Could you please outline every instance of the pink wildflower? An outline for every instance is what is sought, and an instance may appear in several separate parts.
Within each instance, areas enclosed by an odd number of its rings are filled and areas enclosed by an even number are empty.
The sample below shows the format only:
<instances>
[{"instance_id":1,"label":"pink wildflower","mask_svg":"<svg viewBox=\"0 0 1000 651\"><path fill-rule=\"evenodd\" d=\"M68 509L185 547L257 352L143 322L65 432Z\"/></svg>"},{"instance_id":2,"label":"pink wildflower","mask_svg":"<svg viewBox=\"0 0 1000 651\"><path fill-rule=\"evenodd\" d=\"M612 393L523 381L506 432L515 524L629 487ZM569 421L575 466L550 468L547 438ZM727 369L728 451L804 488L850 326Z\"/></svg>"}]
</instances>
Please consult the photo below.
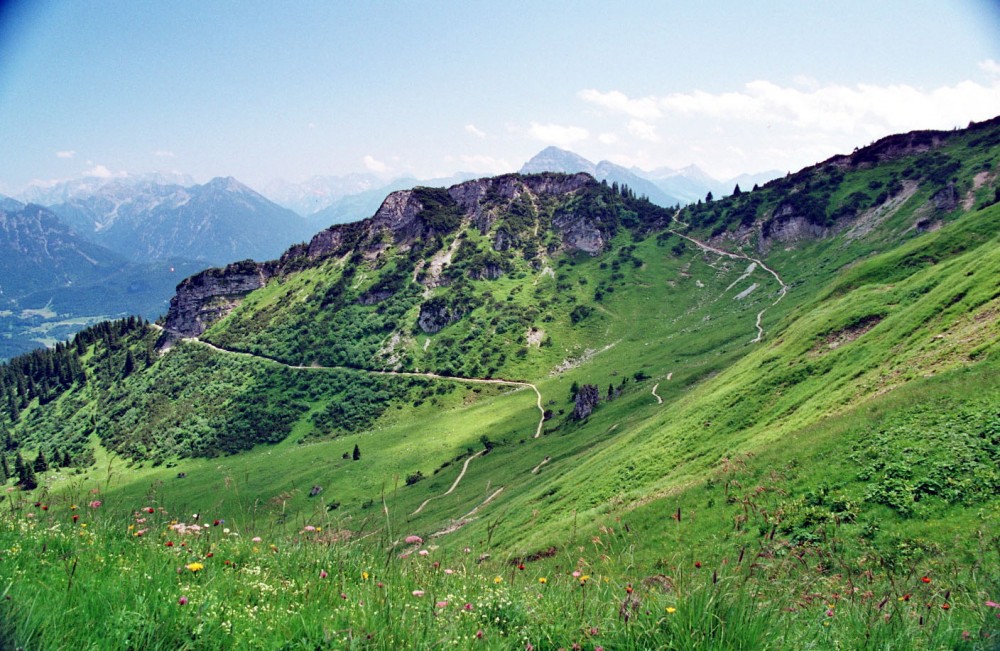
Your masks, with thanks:
<instances>
[{"instance_id":1,"label":"pink wildflower","mask_svg":"<svg viewBox=\"0 0 1000 651\"><path fill-rule=\"evenodd\" d=\"M262 542L262 538L258 536L256 536L252 538L251 542L256 543L258 543Z\"/></svg>"},{"instance_id":2,"label":"pink wildflower","mask_svg":"<svg viewBox=\"0 0 1000 651\"><path fill-rule=\"evenodd\" d=\"M320 573L319 575L321 579L324 579L328 577L328 573L324 570L321 569Z\"/></svg>"},{"instance_id":3,"label":"pink wildflower","mask_svg":"<svg viewBox=\"0 0 1000 651\"><path fill-rule=\"evenodd\" d=\"M412 591L412 595L416 597L421 597L426 593L422 590L417 589L419 590L416 590Z\"/></svg>"},{"instance_id":4,"label":"pink wildflower","mask_svg":"<svg viewBox=\"0 0 1000 651\"><path fill-rule=\"evenodd\" d=\"M429 553L429 551L425 549L423 549L418 552L418 554L421 556L427 556Z\"/></svg>"},{"instance_id":5,"label":"pink wildflower","mask_svg":"<svg viewBox=\"0 0 1000 651\"><path fill-rule=\"evenodd\" d=\"M182 606L186 605L188 602L188 598L185 596L181 596L178 600L178 604Z\"/></svg>"},{"instance_id":6,"label":"pink wildflower","mask_svg":"<svg viewBox=\"0 0 1000 651\"><path fill-rule=\"evenodd\" d=\"M93 500L95 501L91 501L88 505L90 508L95 509L99 508L102 504L103 503L99 500Z\"/></svg>"},{"instance_id":7,"label":"pink wildflower","mask_svg":"<svg viewBox=\"0 0 1000 651\"><path fill-rule=\"evenodd\" d=\"M438 608L444 608L448 606L448 601L444 600L436 602L435 606Z\"/></svg>"},{"instance_id":8,"label":"pink wildflower","mask_svg":"<svg viewBox=\"0 0 1000 651\"><path fill-rule=\"evenodd\" d=\"M423 544L423 539L416 535L410 535L405 538L405 542L408 544Z\"/></svg>"}]
</instances>

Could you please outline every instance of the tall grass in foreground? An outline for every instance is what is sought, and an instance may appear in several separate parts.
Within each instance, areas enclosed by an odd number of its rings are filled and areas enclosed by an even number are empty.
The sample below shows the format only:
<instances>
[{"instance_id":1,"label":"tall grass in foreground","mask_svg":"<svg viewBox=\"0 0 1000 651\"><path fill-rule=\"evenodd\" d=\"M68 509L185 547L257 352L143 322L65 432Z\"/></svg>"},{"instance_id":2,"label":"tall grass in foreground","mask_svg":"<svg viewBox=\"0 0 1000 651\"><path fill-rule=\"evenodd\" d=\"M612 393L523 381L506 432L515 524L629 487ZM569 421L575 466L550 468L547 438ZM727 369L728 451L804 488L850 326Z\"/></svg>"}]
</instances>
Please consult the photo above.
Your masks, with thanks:
<instances>
[{"instance_id":1,"label":"tall grass in foreground","mask_svg":"<svg viewBox=\"0 0 1000 651\"><path fill-rule=\"evenodd\" d=\"M295 535L279 537L240 528L223 514L179 517L156 504L111 504L96 492L40 497L9 490L0 507L0 647L37 649L423 649L446 648L524 649L994 649L1000 641L1000 581L986 569L999 567L996 549L984 549L978 563L923 574L918 567L894 571L850 565L829 549L776 544L764 532L757 548L682 550L659 565L663 573L636 573L628 550L611 544L575 546L533 559L487 558L483 549L451 550L400 532L397 540L382 529L352 537L333 520L307 525Z\"/></svg>"}]
</instances>

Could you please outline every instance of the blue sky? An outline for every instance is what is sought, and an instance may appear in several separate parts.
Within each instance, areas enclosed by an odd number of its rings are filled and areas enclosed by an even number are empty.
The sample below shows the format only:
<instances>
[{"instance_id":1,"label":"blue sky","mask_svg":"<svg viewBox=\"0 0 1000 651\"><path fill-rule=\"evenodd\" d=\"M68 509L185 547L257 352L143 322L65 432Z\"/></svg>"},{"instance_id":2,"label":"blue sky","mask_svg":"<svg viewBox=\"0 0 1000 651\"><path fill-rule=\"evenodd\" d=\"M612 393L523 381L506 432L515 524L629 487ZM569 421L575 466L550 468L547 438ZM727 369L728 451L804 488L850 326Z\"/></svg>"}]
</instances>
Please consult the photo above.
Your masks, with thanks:
<instances>
[{"instance_id":1,"label":"blue sky","mask_svg":"<svg viewBox=\"0 0 1000 651\"><path fill-rule=\"evenodd\" d=\"M278 177L297 182L313 175L372 171L389 176L411 173L424 178L466 170L483 174L511 171L550 143L589 157L650 169L697 164L718 177L768 169L793 170L891 133L919 128L949 128L1000 115L1000 5L994 0L839 2L550 2L224 2L40 1L4 3L0 29L0 192L14 193L33 181L178 170L201 180L229 174L257 188Z\"/></svg>"}]
</instances>

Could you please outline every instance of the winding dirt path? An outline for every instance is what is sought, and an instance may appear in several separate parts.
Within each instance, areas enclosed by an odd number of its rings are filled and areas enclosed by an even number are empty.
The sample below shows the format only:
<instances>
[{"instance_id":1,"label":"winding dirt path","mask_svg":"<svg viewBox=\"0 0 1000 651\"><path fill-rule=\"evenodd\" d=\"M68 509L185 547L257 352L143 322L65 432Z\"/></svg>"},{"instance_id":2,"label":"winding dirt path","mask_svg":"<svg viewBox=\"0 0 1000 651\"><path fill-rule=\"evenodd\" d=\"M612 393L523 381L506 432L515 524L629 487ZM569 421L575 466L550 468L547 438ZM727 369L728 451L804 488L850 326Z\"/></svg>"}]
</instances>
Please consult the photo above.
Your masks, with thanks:
<instances>
[{"instance_id":1,"label":"winding dirt path","mask_svg":"<svg viewBox=\"0 0 1000 651\"><path fill-rule=\"evenodd\" d=\"M682 233L675 229L668 229L668 231L693 243L697 246L706 251L733 259L742 259L755 263L762 269L773 276L780 285L780 291L776 300L757 314L755 326L758 334L750 343L758 343L763 340L764 332L761 324L762 318L767 309L776 305L783 299L788 290L788 286L779 275L779 274L760 260L743 254L734 253L717 248ZM690 225L677 219L680 211L676 211L672 218L674 222L685 227Z\"/></svg>"},{"instance_id":2,"label":"winding dirt path","mask_svg":"<svg viewBox=\"0 0 1000 651\"><path fill-rule=\"evenodd\" d=\"M546 456L536 467L531 470L531 474L538 474L542 466L546 464L550 461L550 457Z\"/></svg>"},{"instance_id":3,"label":"winding dirt path","mask_svg":"<svg viewBox=\"0 0 1000 651\"><path fill-rule=\"evenodd\" d=\"M502 379L470 378L442 375L429 372L412 372L376 370L341 366L301 365L293 365L274 358L247 352L225 349L196 337L183 337L183 341L198 343L216 352L247 357L271 362L294 370L347 370L378 375L406 377L419 377L465 383L490 384L503 386L526 387L532 389L536 395L536 406L540 414L539 420L535 431L534 438L540 438L544 426L545 414L542 395L535 384L528 382ZM160 326L155 326L161 330Z\"/></svg>"},{"instance_id":4,"label":"winding dirt path","mask_svg":"<svg viewBox=\"0 0 1000 651\"><path fill-rule=\"evenodd\" d=\"M459 484L466 472L470 462L474 459L485 454L486 450L483 450L469 457L465 462L460 473L456 478L451 486L446 492L439 495L428 498L422 503L419 506L411 515L415 515L421 512L428 503L434 499L446 496L452 493Z\"/></svg>"},{"instance_id":5,"label":"winding dirt path","mask_svg":"<svg viewBox=\"0 0 1000 651\"><path fill-rule=\"evenodd\" d=\"M659 383L656 383L653 387L651 392L653 396L657 399L657 404L662 404L663 402L662 398L656 393L657 388L659 387Z\"/></svg>"}]
</instances>

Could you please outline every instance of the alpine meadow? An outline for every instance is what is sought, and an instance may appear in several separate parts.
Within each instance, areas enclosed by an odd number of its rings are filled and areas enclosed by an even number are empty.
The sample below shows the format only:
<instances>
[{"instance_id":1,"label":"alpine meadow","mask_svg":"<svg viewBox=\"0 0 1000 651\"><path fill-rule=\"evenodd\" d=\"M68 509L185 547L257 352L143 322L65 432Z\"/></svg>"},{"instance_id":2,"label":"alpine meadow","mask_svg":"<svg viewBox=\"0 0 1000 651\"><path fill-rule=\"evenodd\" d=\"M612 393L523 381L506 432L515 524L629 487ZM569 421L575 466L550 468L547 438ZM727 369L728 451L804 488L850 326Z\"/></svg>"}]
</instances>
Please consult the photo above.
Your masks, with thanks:
<instances>
[{"instance_id":1,"label":"alpine meadow","mask_svg":"<svg viewBox=\"0 0 1000 651\"><path fill-rule=\"evenodd\" d=\"M371 218L330 227L268 262L246 260L196 273L180 283L165 315L153 324L137 316L94 324L68 340L0 364L0 437L5 485L0 511L0 647L31 649L997 649L1000 631L1000 117L953 130L900 133L759 185L666 209L631 187L580 173L509 174L391 192Z\"/></svg>"}]
</instances>

